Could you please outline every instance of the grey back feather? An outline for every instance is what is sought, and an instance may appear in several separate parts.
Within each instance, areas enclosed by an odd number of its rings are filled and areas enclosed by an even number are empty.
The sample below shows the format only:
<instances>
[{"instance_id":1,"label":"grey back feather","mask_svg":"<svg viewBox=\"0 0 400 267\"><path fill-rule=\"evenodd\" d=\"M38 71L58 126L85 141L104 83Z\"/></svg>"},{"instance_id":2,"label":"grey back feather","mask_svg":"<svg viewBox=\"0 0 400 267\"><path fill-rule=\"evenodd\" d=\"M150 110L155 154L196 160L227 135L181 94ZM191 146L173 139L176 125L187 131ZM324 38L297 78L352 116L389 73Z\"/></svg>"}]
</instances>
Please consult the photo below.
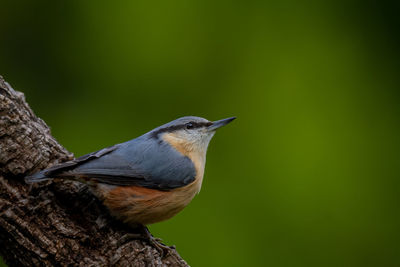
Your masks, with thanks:
<instances>
[{"instance_id":1,"label":"grey back feather","mask_svg":"<svg viewBox=\"0 0 400 267\"><path fill-rule=\"evenodd\" d=\"M64 163L53 167L26 178L26 182L34 182L48 179L48 177L55 178L68 178L79 177L104 183L114 185L133 185L162 190L168 190L184 186L191 183L195 180L196 172L194 165L191 160L160 139L155 139L150 132L137 138L81 157L73 161Z\"/></svg>"}]
</instances>

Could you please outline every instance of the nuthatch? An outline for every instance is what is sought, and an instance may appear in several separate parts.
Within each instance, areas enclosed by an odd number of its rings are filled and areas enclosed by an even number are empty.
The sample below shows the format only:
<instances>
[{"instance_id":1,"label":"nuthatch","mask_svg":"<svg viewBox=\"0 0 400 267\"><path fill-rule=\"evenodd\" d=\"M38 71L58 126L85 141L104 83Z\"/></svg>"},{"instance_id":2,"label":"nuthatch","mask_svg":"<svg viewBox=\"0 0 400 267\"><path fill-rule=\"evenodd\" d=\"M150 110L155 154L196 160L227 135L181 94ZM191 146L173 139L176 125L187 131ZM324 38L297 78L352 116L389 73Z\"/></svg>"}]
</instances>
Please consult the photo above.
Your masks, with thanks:
<instances>
[{"instance_id":1,"label":"nuthatch","mask_svg":"<svg viewBox=\"0 0 400 267\"><path fill-rule=\"evenodd\" d=\"M208 145L215 132L215 130L231 122L235 117L212 122L200 117L189 116L180 118L154 129L138 138L97 151L41 171L25 178L27 184L57 178L75 180L88 184L97 197L101 199L112 215L133 227L141 226L145 231L146 236L151 243L157 247L166 248L163 244L155 242L145 225L167 220L175 215L188 205L193 198L200 190L203 178L206 159L206 153Z\"/></svg>"}]
</instances>

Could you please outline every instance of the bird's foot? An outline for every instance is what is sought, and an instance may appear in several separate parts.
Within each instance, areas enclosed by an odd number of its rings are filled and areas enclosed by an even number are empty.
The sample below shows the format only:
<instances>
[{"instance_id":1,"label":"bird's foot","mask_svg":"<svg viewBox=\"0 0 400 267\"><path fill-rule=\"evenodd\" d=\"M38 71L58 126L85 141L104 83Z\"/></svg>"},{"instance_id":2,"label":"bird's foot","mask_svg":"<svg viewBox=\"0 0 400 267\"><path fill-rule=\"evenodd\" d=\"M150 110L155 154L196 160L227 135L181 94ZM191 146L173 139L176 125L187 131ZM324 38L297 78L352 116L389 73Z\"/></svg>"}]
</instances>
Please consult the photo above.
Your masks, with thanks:
<instances>
[{"instance_id":1,"label":"bird's foot","mask_svg":"<svg viewBox=\"0 0 400 267\"><path fill-rule=\"evenodd\" d=\"M175 246L168 246L162 243L162 240L159 238L155 238L150 232L146 226L141 226L140 229L140 233L128 233L124 235L118 240L117 245L118 246L120 246L130 241L140 239L146 241L160 253L160 257L162 258L170 253L175 251Z\"/></svg>"},{"instance_id":2,"label":"bird's foot","mask_svg":"<svg viewBox=\"0 0 400 267\"><path fill-rule=\"evenodd\" d=\"M160 257L162 258L170 253L175 251L175 246L168 246L162 243L160 238L155 238L150 232L146 226L143 226L142 230L143 235L143 239L145 240L152 246L160 253Z\"/></svg>"}]
</instances>

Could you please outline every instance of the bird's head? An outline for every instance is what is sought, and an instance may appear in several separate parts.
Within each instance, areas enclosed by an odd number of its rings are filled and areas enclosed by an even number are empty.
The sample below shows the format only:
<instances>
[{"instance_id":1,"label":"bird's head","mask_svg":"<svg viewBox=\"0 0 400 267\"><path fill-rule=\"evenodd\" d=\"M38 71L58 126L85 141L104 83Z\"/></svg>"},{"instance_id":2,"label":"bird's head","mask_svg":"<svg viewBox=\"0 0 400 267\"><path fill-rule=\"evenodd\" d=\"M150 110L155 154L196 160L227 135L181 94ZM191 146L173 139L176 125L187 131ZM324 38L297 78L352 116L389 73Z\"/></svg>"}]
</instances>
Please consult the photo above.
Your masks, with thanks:
<instances>
[{"instance_id":1,"label":"bird's head","mask_svg":"<svg viewBox=\"0 0 400 267\"><path fill-rule=\"evenodd\" d=\"M215 133L216 130L236 119L233 117L216 121L210 121L201 117L187 116L188 117L183 117L170 122L155 129L150 132L153 138L159 138L169 143L179 150L183 149L187 152L190 152L198 150L198 152L206 152L209 143Z\"/></svg>"}]
</instances>

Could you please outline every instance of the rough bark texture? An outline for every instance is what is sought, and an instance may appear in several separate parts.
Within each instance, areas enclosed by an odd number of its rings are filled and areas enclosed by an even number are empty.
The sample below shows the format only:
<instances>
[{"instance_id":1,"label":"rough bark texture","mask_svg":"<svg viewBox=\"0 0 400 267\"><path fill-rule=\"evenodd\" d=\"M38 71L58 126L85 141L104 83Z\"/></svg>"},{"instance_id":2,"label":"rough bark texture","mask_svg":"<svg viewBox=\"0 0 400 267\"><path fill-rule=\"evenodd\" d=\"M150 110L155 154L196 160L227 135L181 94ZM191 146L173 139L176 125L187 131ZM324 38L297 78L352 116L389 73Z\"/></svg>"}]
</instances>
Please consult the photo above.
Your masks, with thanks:
<instances>
[{"instance_id":1,"label":"rough bark texture","mask_svg":"<svg viewBox=\"0 0 400 267\"><path fill-rule=\"evenodd\" d=\"M125 235L132 230L125 227L111 218L106 210L88 190L86 186L80 183L60 181L41 183L30 186L25 184L23 180L24 176L63 161L72 159L73 155L64 148L51 136L48 126L41 119L36 117L25 101L23 94L13 90L9 84L0 76L0 252L5 262L11 266L77 266L188 266L177 253L169 254L161 258L157 250L140 240L135 240L123 242Z\"/></svg>"}]
</instances>

